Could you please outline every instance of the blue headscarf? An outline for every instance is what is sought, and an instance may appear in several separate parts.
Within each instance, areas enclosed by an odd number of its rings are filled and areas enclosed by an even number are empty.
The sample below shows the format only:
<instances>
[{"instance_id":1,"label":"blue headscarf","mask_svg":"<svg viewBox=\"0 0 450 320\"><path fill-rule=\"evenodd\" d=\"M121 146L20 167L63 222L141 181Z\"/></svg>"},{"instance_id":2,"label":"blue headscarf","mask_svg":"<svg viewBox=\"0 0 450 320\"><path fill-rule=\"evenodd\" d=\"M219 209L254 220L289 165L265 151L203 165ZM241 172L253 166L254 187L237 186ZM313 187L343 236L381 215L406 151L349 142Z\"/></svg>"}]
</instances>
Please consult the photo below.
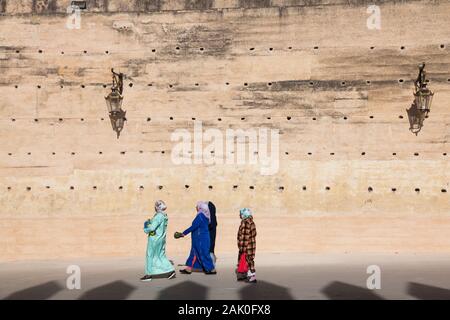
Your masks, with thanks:
<instances>
[{"instance_id":1,"label":"blue headscarf","mask_svg":"<svg viewBox=\"0 0 450 320\"><path fill-rule=\"evenodd\" d=\"M248 208L243 208L241 209L240 210L240 214L242 219L246 219L250 217L252 217L252 211Z\"/></svg>"}]
</instances>

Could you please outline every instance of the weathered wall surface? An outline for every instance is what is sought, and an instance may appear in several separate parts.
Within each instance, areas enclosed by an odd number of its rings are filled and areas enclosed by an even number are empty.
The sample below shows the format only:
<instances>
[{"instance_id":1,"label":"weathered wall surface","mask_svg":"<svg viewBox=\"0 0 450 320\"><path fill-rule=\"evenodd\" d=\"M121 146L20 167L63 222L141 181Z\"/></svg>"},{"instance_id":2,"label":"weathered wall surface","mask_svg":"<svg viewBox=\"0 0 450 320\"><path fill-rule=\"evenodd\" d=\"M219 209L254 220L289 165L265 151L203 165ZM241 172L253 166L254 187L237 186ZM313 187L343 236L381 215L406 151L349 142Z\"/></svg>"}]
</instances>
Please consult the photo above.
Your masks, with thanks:
<instances>
[{"instance_id":1,"label":"weathered wall surface","mask_svg":"<svg viewBox=\"0 0 450 320\"><path fill-rule=\"evenodd\" d=\"M142 231L143 220L151 214L154 200L163 199L169 205L168 255L188 252L189 240L172 240L173 231L182 231L192 219L196 200L211 199L219 209L218 252L235 251L235 235L239 224L238 209L243 206L253 207L258 230L258 251L353 252L450 252L449 156L450 118L448 102L450 98L450 1L378 1L381 11L382 30L367 29L367 1L212 1L88 1L88 10L82 13L81 30L67 30L65 10L69 1L0 1L0 96L0 260L142 255L147 241ZM203 121L204 128L266 128L280 129L280 169L276 175L261 176L257 165L173 165L171 134L177 128L193 129L194 119ZM430 115L418 137L410 133L406 110L412 102L413 81L417 75L417 64L426 61L430 88L436 92ZM119 140L109 124L104 98L109 89L111 67L126 74L124 107L128 120Z\"/></svg>"}]
</instances>

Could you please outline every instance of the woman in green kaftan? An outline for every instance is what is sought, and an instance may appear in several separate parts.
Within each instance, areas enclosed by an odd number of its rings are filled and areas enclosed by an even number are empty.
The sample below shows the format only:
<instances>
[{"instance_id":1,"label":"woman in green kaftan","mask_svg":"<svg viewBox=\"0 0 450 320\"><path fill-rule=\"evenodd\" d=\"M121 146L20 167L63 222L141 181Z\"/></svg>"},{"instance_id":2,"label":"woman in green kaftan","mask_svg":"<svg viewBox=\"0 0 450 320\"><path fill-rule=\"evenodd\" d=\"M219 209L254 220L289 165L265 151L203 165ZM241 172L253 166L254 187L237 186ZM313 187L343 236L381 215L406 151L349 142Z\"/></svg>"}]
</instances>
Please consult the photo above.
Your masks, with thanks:
<instances>
[{"instance_id":1,"label":"woman in green kaftan","mask_svg":"<svg viewBox=\"0 0 450 320\"><path fill-rule=\"evenodd\" d=\"M166 278L171 279L175 277L175 271L173 266L166 256L165 250L166 240L166 235L168 220L167 214L165 212L167 207L161 199L155 202L155 214L153 218L148 220L144 223L144 232L148 235L148 239L146 257L145 275L141 279L141 281L150 281L154 278Z\"/></svg>"}]
</instances>

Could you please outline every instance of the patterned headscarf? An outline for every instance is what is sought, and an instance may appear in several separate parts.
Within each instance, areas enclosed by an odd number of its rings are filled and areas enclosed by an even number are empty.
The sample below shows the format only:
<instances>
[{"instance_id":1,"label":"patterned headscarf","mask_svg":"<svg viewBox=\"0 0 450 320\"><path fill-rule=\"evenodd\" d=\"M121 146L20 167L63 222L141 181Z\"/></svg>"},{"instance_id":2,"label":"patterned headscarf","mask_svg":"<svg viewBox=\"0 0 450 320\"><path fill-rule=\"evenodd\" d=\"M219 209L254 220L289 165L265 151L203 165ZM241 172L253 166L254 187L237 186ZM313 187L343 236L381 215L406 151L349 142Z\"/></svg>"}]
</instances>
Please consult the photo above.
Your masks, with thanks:
<instances>
[{"instance_id":1,"label":"patterned headscarf","mask_svg":"<svg viewBox=\"0 0 450 320\"><path fill-rule=\"evenodd\" d=\"M197 209L198 213L202 213L207 219L208 217L208 221L211 221L210 213L208 205L208 202L200 201L198 202L197 203Z\"/></svg>"},{"instance_id":2,"label":"patterned headscarf","mask_svg":"<svg viewBox=\"0 0 450 320\"><path fill-rule=\"evenodd\" d=\"M246 219L250 217L252 217L252 211L248 208L243 208L241 209L240 210L240 214L242 219Z\"/></svg>"},{"instance_id":3,"label":"patterned headscarf","mask_svg":"<svg viewBox=\"0 0 450 320\"><path fill-rule=\"evenodd\" d=\"M155 202L155 212L159 213L160 212L164 212L167 208L166 204L161 200L159 200Z\"/></svg>"}]
</instances>

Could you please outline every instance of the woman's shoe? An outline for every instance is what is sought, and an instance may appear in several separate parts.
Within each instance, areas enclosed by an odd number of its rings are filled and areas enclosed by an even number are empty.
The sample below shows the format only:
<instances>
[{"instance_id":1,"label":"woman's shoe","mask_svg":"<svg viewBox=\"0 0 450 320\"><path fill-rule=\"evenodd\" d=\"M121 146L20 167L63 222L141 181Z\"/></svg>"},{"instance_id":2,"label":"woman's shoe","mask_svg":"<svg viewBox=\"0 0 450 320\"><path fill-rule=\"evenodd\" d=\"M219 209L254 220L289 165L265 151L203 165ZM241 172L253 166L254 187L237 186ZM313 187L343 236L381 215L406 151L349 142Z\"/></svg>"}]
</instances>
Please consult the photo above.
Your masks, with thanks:
<instances>
[{"instance_id":1,"label":"woman's shoe","mask_svg":"<svg viewBox=\"0 0 450 320\"><path fill-rule=\"evenodd\" d=\"M209 275L213 275L217 274L216 270L212 270L210 271L205 271L205 274Z\"/></svg>"},{"instance_id":2,"label":"woman's shoe","mask_svg":"<svg viewBox=\"0 0 450 320\"><path fill-rule=\"evenodd\" d=\"M175 278L176 276L176 274L174 270L168 277L169 280Z\"/></svg>"},{"instance_id":3,"label":"woman's shoe","mask_svg":"<svg viewBox=\"0 0 450 320\"><path fill-rule=\"evenodd\" d=\"M152 280L152 279L151 275L145 275L141 278L139 279L144 282L148 282Z\"/></svg>"},{"instance_id":4,"label":"woman's shoe","mask_svg":"<svg viewBox=\"0 0 450 320\"><path fill-rule=\"evenodd\" d=\"M256 276L250 276L252 277L248 277L245 281L248 283L257 283Z\"/></svg>"},{"instance_id":5,"label":"woman's shoe","mask_svg":"<svg viewBox=\"0 0 450 320\"><path fill-rule=\"evenodd\" d=\"M187 269L183 269L178 271L182 274L187 274L189 275L193 272L189 271L185 270Z\"/></svg>"}]
</instances>

